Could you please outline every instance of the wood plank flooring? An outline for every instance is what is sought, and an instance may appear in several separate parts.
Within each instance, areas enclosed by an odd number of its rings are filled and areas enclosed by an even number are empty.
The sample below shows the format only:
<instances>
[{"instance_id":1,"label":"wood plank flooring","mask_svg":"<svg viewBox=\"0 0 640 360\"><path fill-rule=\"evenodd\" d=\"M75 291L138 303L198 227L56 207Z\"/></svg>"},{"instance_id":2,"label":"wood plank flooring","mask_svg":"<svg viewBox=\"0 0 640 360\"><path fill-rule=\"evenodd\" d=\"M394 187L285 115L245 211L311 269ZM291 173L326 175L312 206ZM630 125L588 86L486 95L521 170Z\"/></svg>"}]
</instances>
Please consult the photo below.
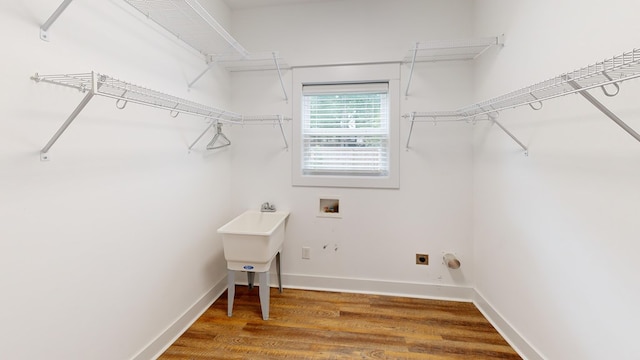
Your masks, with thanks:
<instances>
[{"instance_id":1,"label":"wood plank flooring","mask_svg":"<svg viewBox=\"0 0 640 360\"><path fill-rule=\"evenodd\" d=\"M472 303L455 302L372 295L285 289L281 295L276 288L271 288L270 320L262 320L257 287L250 291L247 286L237 286L232 318L227 316L227 294L222 295L160 358L164 360L181 359L201 360L206 359L454 359L521 359Z\"/></svg>"}]
</instances>

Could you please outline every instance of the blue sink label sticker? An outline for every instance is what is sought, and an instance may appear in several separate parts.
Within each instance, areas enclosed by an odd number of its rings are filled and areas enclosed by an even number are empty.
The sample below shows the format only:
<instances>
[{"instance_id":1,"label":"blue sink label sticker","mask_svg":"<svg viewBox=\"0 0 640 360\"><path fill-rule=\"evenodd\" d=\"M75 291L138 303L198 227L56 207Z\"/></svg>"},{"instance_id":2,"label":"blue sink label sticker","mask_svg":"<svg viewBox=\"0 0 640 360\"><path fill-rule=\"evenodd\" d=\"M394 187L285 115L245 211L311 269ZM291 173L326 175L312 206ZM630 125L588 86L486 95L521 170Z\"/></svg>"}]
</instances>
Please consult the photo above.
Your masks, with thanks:
<instances>
[{"instance_id":1,"label":"blue sink label sticker","mask_svg":"<svg viewBox=\"0 0 640 360\"><path fill-rule=\"evenodd\" d=\"M245 265L244 267L243 265L243 269L247 270L251 270L254 269L254 266L250 265Z\"/></svg>"}]
</instances>

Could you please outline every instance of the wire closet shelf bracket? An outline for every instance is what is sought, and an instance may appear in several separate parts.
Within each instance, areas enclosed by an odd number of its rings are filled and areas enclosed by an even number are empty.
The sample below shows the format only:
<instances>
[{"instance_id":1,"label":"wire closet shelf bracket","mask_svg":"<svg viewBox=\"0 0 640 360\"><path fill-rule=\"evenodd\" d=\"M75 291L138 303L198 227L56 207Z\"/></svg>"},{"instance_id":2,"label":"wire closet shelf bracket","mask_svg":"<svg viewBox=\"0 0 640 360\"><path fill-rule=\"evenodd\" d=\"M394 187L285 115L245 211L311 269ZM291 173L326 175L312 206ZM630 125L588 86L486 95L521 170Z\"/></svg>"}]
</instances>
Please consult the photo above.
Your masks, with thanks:
<instances>
[{"instance_id":1,"label":"wire closet shelf bracket","mask_svg":"<svg viewBox=\"0 0 640 360\"><path fill-rule=\"evenodd\" d=\"M129 102L161 109L168 110L171 117L176 117L181 114L197 116L213 121L189 148L190 151L211 127L216 126L216 135L221 134L221 127L223 123L243 125L247 122L246 117L240 114L208 106L122 81L112 77L94 72L87 73L44 75L36 74L30 78L37 83L48 83L76 89L85 94L83 99L48 142L40 151L40 158L44 161L49 160L48 152L55 143L92 99L96 95L116 99L115 106L119 109L124 109ZM285 135L282 122L288 119L278 115L252 116L249 121L269 121L279 124L284 138Z\"/></svg>"},{"instance_id":2,"label":"wire closet shelf bracket","mask_svg":"<svg viewBox=\"0 0 640 360\"><path fill-rule=\"evenodd\" d=\"M600 88L606 96L611 97L616 96L620 90L619 83L640 77L640 48L622 54L570 72L559 75L553 78L492 99L471 105L455 111L443 112L415 112L403 115L411 122L410 129L406 145L408 150L414 122L428 122L465 121L488 120L494 123L517 143L527 155L528 151L526 146L496 120L501 111L527 105L534 110L542 109L544 101L571 94L579 94L634 138L640 142L640 135L598 100L591 95L588 90Z\"/></svg>"},{"instance_id":3,"label":"wire closet shelf bracket","mask_svg":"<svg viewBox=\"0 0 640 360\"><path fill-rule=\"evenodd\" d=\"M259 53L251 53L247 50L196 0L123 0L158 25L204 56L207 66L188 85L189 89L210 70L213 65L219 64L229 71L276 70L278 74L285 100L289 101L282 77L282 70L290 68L277 52ZM48 30L69 5L72 0L64 0L44 24L40 28L40 36L42 40L49 41Z\"/></svg>"},{"instance_id":4,"label":"wire closet shelf bracket","mask_svg":"<svg viewBox=\"0 0 640 360\"><path fill-rule=\"evenodd\" d=\"M402 63L410 64L410 70L404 97L408 97L416 63L421 62L454 61L463 61L474 60L493 46L500 46L504 45L504 35L499 36L468 39L448 40L436 40L421 42L416 42L414 48L409 50Z\"/></svg>"},{"instance_id":5,"label":"wire closet shelf bracket","mask_svg":"<svg viewBox=\"0 0 640 360\"><path fill-rule=\"evenodd\" d=\"M242 71L277 70L285 100L289 101L285 90L281 70L288 67L277 52L259 53L251 53L247 50L212 16L195 0L123 0L154 22L204 55L207 65L188 85L189 89L210 70L212 66L218 64L222 66L228 71Z\"/></svg>"}]
</instances>

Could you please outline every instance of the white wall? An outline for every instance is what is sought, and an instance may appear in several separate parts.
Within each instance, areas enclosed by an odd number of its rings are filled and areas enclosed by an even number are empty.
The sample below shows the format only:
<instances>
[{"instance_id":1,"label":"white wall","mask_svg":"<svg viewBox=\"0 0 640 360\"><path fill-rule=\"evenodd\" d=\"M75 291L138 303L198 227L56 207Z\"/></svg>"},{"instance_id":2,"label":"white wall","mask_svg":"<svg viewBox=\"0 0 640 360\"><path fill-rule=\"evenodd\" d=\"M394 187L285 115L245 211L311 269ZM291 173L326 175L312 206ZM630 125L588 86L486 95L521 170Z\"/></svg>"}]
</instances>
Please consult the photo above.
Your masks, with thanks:
<instances>
[{"instance_id":1,"label":"white wall","mask_svg":"<svg viewBox=\"0 0 640 360\"><path fill-rule=\"evenodd\" d=\"M476 126L474 153L474 207L475 279L478 292L546 359L636 359L640 353L640 346L636 338L640 298L639 266L635 260L639 250L637 213L640 196L637 185L640 181L640 144L577 94L545 102L543 110L534 111L527 107L503 112L500 116L503 124L530 147L529 156L524 157L516 144L494 126ZM604 4L593 1L514 1L488 0L476 2L476 31L505 32L507 44L499 54L481 59L476 74L477 86L476 101L494 97L636 48L639 25L636 15L640 9L638 1L614 0ZM607 99L598 88L590 92L634 128L640 131L640 111L637 100L640 85L636 80L622 83L620 96Z\"/></svg>"},{"instance_id":2,"label":"white wall","mask_svg":"<svg viewBox=\"0 0 640 360\"><path fill-rule=\"evenodd\" d=\"M449 287L465 288L472 284L471 203L471 126L416 124L409 152L404 150L408 132L408 120L401 120L400 190L291 187L291 155L296 149L285 150L278 128L267 126L234 128L232 193L236 212L258 207L263 201L271 201L280 208L291 210L282 266L286 286L310 287L407 294L414 296L469 297ZM467 1L330 1L239 10L233 11L233 35L251 51L278 51L289 64L295 66L359 62L400 61L416 41L470 37L472 4ZM401 113L442 108L453 109L471 100L471 66L467 63L439 63L417 66L409 99L401 98ZM292 115L292 103L285 103L276 72L233 73L232 90L233 107L250 114L277 113ZM342 219L317 218L320 196L340 196ZM463 263L460 271L450 272L440 263L443 251L456 251ZM431 265L427 267L415 265L415 253L430 253ZM292 70L286 70L284 76L288 94L291 99ZM301 260L301 247L311 247L311 260ZM408 66L402 65L402 92L408 77ZM290 144L292 136L291 123L286 125L286 134Z\"/></svg>"},{"instance_id":3,"label":"white wall","mask_svg":"<svg viewBox=\"0 0 640 360\"><path fill-rule=\"evenodd\" d=\"M290 213L284 259L285 285L432 296L468 298L468 293L454 290L472 287L542 356L549 359L633 358L640 350L634 336L640 291L632 258L639 247L635 241L639 170L633 166L640 155L639 144L577 95L549 101L538 113L526 108L502 112L500 120L530 147L529 158L495 126L461 124L415 125L410 151L401 151L401 189L391 190L291 187L291 149L285 152L278 128L265 126L225 129L235 146L212 154L185 150L206 124L202 119L171 118L164 111L132 105L120 111L107 99L95 98L50 151L51 162L40 162L38 152L83 97L78 91L30 81L32 74L97 71L164 92L248 114L280 113L292 115L274 72L235 73L229 78L222 70L209 73L189 92L185 85L203 68L202 59L121 1L73 2L52 28L48 44L38 39L38 28L59 4L40 0L0 3L4 74L0 91L3 113L0 128L0 282L3 294L0 309L0 358L146 358L171 339L161 338L216 293L226 272L217 228L235 214L269 200ZM254 52L277 50L293 66L401 60L415 41L507 34L507 45L482 57L475 65L464 63L421 64L416 69L409 98L401 100L401 112L447 110L514 90L634 48L639 26L634 17L640 6L631 0L612 0L604 7L578 1L426 1L338 0L305 4L237 10L232 15L221 1L206 2L210 11L228 27L245 47ZM640 129L635 98L640 85L630 80L615 99L594 94L636 129ZM340 196L343 219L316 218L319 196ZM459 272L449 272L439 261L444 251L455 251L464 264ZM417 251L432 255L428 268L413 264ZM401 119L401 144L406 141L409 123ZM286 89L291 98L291 70L284 72ZM311 247L311 260L301 260L301 247ZM402 91L408 78L408 66L402 65ZM289 123L285 129L289 144L293 135Z\"/></svg>"},{"instance_id":4,"label":"white wall","mask_svg":"<svg viewBox=\"0 0 640 360\"><path fill-rule=\"evenodd\" d=\"M166 111L130 104L123 110L116 110L114 101L96 96L53 147L50 162L40 162L38 153L83 97L79 91L29 80L36 71L45 74L88 72L94 70L133 83L214 106L229 106L228 75L210 73L188 93L186 84L205 66L200 56L148 22L145 17L121 1L74 1L50 30L50 43L39 40L39 27L62 1L30 0L21 2L7 1L0 2L0 29L3 49L2 62L0 140L0 358L11 359L131 359L154 340L226 275L220 239L214 230L229 218L230 152L205 155L199 149L189 154L186 148L205 127L204 120L182 115L173 120ZM221 3L211 2L209 8L225 21L229 19L229 9Z\"/></svg>"}]
</instances>

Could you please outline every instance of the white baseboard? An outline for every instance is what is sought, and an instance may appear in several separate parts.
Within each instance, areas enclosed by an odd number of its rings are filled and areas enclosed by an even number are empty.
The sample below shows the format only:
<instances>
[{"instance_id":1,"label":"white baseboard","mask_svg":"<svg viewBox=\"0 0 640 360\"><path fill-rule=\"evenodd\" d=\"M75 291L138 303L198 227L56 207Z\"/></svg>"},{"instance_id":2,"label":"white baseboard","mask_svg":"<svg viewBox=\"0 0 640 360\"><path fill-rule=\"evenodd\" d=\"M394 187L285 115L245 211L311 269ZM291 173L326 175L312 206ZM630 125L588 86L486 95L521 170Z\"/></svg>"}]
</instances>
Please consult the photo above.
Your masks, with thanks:
<instances>
[{"instance_id":1,"label":"white baseboard","mask_svg":"<svg viewBox=\"0 0 640 360\"><path fill-rule=\"evenodd\" d=\"M213 286L214 287L205 294L188 309L172 324L162 333L131 359L133 360L143 360L156 359L188 329L223 293L227 288L227 280L226 275Z\"/></svg>"},{"instance_id":2,"label":"white baseboard","mask_svg":"<svg viewBox=\"0 0 640 360\"><path fill-rule=\"evenodd\" d=\"M473 302L480 311L514 349L526 360L545 360L536 349L535 349L512 327L508 321L501 316L478 291L474 289Z\"/></svg>"},{"instance_id":3,"label":"white baseboard","mask_svg":"<svg viewBox=\"0 0 640 360\"><path fill-rule=\"evenodd\" d=\"M343 278L335 277L326 277L303 275L282 274L282 279L284 286L290 288L313 290L347 292L420 298L470 302L473 300L473 289L468 287L445 285L415 283L364 279ZM272 281L276 280L272 276Z\"/></svg>"},{"instance_id":4,"label":"white baseboard","mask_svg":"<svg viewBox=\"0 0 640 360\"><path fill-rule=\"evenodd\" d=\"M478 291L470 287L386 281L367 279L359 279L288 274L282 274L282 280L284 288L291 288L309 290L344 292L397 296L455 301L473 302L479 310L516 351L526 360L545 360L542 356L490 305ZM210 305L221 296L227 287L226 275L208 292L193 305L168 328L131 360L139 360L156 359L195 322ZM271 277L271 286L277 286L277 279L272 272Z\"/></svg>"}]
</instances>

